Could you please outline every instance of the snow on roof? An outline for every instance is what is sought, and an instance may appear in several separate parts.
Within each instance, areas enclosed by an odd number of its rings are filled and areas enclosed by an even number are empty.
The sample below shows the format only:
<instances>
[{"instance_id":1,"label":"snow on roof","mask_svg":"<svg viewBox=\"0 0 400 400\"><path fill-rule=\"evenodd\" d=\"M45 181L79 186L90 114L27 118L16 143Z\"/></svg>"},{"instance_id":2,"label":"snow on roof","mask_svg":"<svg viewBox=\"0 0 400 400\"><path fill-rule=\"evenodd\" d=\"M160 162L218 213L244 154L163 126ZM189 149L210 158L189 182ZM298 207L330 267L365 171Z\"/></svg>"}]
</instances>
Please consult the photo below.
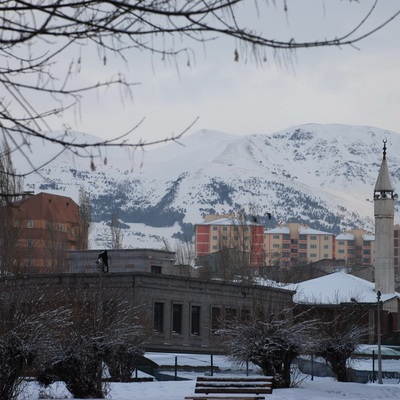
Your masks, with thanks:
<instances>
[{"instance_id":1,"label":"snow on roof","mask_svg":"<svg viewBox=\"0 0 400 400\"><path fill-rule=\"evenodd\" d=\"M329 235L334 236L334 234L329 232L325 232L323 231L317 230L307 227L299 227L298 232L302 235Z\"/></svg>"},{"instance_id":2,"label":"snow on roof","mask_svg":"<svg viewBox=\"0 0 400 400\"><path fill-rule=\"evenodd\" d=\"M268 234L290 234L290 229L287 227L278 227L274 228L265 230L265 233Z\"/></svg>"},{"instance_id":3,"label":"snow on roof","mask_svg":"<svg viewBox=\"0 0 400 400\"><path fill-rule=\"evenodd\" d=\"M255 222L249 221L243 221L236 218L221 218L213 220L206 222L197 225L211 225L230 226L235 225L235 226L256 225L262 225Z\"/></svg>"},{"instance_id":4,"label":"snow on roof","mask_svg":"<svg viewBox=\"0 0 400 400\"><path fill-rule=\"evenodd\" d=\"M333 233L316 230L308 227L301 227L301 225L298 229L298 233L300 234L309 235L329 235L334 236L334 234ZM266 234L290 234L290 228L285 226L281 226L283 227L278 227L266 230L265 231Z\"/></svg>"},{"instance_id":5,"label":"snow on roof","mask_svg":"<svg viewBox=\"0 0 400 400\"><path fill-rule=\"evenodd\" d=\"M375 239L375 235L369 234L364 234L363 236L363 240L366 241L374 241Z\"/></svg>"},{"instance_id":6,"label":"snow on roof","mask_svg":"<svg viewBox=\"0 0 400 400\"><path fill-rule=\"evenodd\" d=\"M375 290L375 284L352 275L341 272L337 272L321 277L298 283L294 300L296 303L311 304L338 304L346 302L351 302L352 298L361 303L372 303L377 301L377 296ZM400 293L394 293L392 294L382 294L381 300L384 302L395 297L400 297Z\"/></svg>"},{"instance_id":7,"label":"snow on roof","mask_svg":"<svg viewBox=\"0 0 400 400\"><path fill-rule=\"evenodd\" d=\"M343 240L347 241L354 240L355 238L355 236L353 234L349 233L343 233L341 234L340 234L336 236L336 240Z\"/></svg>"}]
</instances>

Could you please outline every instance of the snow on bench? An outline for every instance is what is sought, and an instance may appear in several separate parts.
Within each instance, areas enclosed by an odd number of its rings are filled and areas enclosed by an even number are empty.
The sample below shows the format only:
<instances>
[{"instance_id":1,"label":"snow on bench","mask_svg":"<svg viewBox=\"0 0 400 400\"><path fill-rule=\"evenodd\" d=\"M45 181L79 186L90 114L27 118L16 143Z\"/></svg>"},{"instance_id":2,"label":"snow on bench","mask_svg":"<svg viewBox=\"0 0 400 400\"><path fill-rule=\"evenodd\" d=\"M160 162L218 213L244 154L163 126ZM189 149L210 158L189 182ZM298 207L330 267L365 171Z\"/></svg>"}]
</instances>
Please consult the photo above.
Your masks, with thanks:
<instances>
[{"instance_id":1,"label":"snow on bench","mask_svg":"<svg viewBox=\"0 0 400 400\"><path fill-rule=\"evenodd\" d=\"M272 393L272 389L273 377L259 377L255 378L245 377L240 378L232 377L198 377L196 382L195 393L201 393L207 396L189 396L185 397L185 400L209 400L213 399L236 400L262 400L266 397L258 395ZM209 396L209 394L218 394L219 396ZM232 396L220 396L222 394L228 394ZM253 396L241 396L247 394L253 394Z\"/></svg>"}]
</instances>

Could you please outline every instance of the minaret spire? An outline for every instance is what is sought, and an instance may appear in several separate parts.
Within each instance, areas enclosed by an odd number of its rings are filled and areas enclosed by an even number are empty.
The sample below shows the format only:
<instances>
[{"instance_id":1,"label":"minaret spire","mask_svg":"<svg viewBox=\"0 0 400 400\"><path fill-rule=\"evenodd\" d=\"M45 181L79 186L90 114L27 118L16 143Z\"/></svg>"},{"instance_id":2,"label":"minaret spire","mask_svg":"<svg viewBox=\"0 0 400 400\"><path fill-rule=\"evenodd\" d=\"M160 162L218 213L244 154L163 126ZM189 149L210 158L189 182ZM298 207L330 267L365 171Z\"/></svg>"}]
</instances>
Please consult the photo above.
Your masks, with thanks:
<instances>
[{"instance_id":1,"label":"minaret spire","mask_svg":"<svg viewBox=\"0 0 400 400\"><path fill-rule=\"evenodd\" d=\"M383 141L384 145L383 150L383 158L385 161L386 157L386 147L387 139L384 139Z\"/></svg>"},{"instance_id":2,"label":"minaret spire","mask_svg":"<svg viewBox=\"0 0 400 400\"><path fill-rule=\"evenodd\" d=\"M375 238L375 288L376 292L380 291L383 294L390 293L394 293L394 223L394 203L397 197L393 189L387 164L386 153L386 145L387 141L385 138L383 150L383 157L377 180L374 191Z\"/></svg>"}]
</instances>

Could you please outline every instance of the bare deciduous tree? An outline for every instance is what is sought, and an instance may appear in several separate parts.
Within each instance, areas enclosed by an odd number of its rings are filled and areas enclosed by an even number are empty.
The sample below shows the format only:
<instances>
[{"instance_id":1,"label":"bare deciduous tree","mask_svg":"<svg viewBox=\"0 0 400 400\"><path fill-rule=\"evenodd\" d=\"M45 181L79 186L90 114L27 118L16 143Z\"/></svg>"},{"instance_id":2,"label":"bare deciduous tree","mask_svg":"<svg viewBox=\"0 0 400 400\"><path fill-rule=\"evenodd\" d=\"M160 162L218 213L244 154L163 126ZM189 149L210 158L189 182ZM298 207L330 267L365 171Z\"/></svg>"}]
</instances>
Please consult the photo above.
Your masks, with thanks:
<instances>
[{"instance_id":1,"label":"bare deciduous tree","mask_svg":"<svg viewBox=\"0 0 400 400\"><path fill-rule=\"evenodd\" d=\"M127 54L134 51L155 54L165 59L175 59L183 55L185 64L193 64L196 52L185 44L206 43L219 37L232 38L231 56L234 61L251 58L260 63L269 57L268 50L275 56L280 50L290 54L283 57L288 59L293 51L304 48L330 46L351 46L376 32L397 17L400 11L395 13L382 22L365 29L377 4L372 5L366 16L360 18L360 22L348 32L341 35L335 34L330 38L321 37L306 41L299 41L294 38L280 40L275 33L266 34L258 27L244 18L246 7L254 7L261 21L270 13L269 1L255 3L249 0L196 0L160 1L156 0L132 1L121 0L109 1L86 0L80 1L61 0L35 1L15 1L7 0L0 3L0 13L2 20L0 27L0 94L0 129L11 145L28 155L30 138L34 137L61 144L64 148L77 154L83 154L88 149L98 149L103 146L121 146L134 148L152 144L141 141L131 145L124 140L125 135L112 139L94 143L78 142L68 136L69 126L59 137L47 135L51 118L63 116L64 111L74 107L78 115L81 97L88 91L115 85L127 90L134 84L119 73L103 81L86 85L79 82L79 72L83 63L82 48L88 44L97 47L100 62L107 65L110 55L120 56L123 61ZM288 3L284 0L281 5L284 12L288 12ZM177 135L167 140L174 140L181 135ZM31 165L33 171L39 166ZM42 102L37 101L40 95Z\"/></svg>"},{"instance_id":2,"label":"bare deciduous tree","mask_svg":"<svg viewBox=\"0 0 400 400\"><path fill-rule=\"evenodd\" d=\"M88 194L85 190L83 186L81 186L79 192L79 212L80 218L79 223L80 223L78 235L78 245L80 250L86 250L90 248L89 243L89 235L91 226L92 218L92 208L90 202L90 198Z\"/></svg>"},{"instance_id":3,"label":"bare deciduous tree","mask_svg":"<svg viewBox=\"0 0 400 400\"><path fill-rule=\"evenodd\" d=\"M20 264L18 249L19 228L18 207L14 204L21 196L23 183L22 178L16 176L11 157L10 148L5 140L0 147L0 275L18 272Z\"/></svg>"},{"instance_id":4,"label":"bare deciduous tree","mask_svg":"<svg viewBox=\"0 0 400 400\"><path fill-rule=\"evenodd\" d=\"M119 380L125 379L134 366L126 360L131 356L138 357L142 355L143 329L139 322L137 309L130 306L125 302L103 293L100 285L98 292L91 289L84 291L71 290L67 292L58 293L58 297L70 311L70 322L57 339L58 352L53 358L48 360L47 367L43 368L39 376L39 381L43 384L47 385L57 380L64 381L68 390L77 398L104 398L106 394L106 385L103 379L105 361L110 367L110 372L115 376L121 373L126 375L119 375Z\"/></svg>"},{"instance_id":5,"label":"bare deciduous tree","mask_svg":"<svg viewBox=\"0 0 400 400\"><path fill-rule=\"evenodd\" d=\"M320 356L326 360L339 382L350 382L352 378L349 368L348 361L359 345L365 341L369 333L369 327L363 324L358 314L347 307L343 307L331 321L321 323L319 331L321 336L317 342L316 355Z\"/></svg>"},{"instance_id":6,"label":"bare deciduous tree","mask_svg":"<svg viewBox=\"0 0 400 400\"><path fill-rule=\"evenodd\" d=\"M111 215L110 227L111 237L111 248L114 249L122 249L123 243L123 238L124 236L121 224L119 220L118 211L114 210Z\"/></svg>"},{"instance_id":7,"label":"bare deciduous tree","mask_svg":"<svg viewBox=\"0 0 400 400\"><path fill-rule=\"evenodd\" d=\"M23 282L10 281L3 285L0 295L0 399L11 400L17 399L23 385L24 373L28 367L39 370L57 353L57 337L68 324L68 313L66 309L54 307L52 302L40 292L27 290Z\"/></svg>"},{"instance_id":8,"label":"bare deciduous tree","mask_svg":"<svg viewBox=\"0 0 400 400\"><path fill-rule=\"evenodd\" d=\"M315 320L308 319L298 315L293 315L292 309L285 309L277 314L267 315L263 313L252 316L251 320L235 323L220 331L223 339L223 344L228 357L233 361L239 364L250 362L259 367L265 375L274 377L274 388L286 388L291 386L291 366L296 357L313 347L313 334L317 325Z\"/></svg>"}]
</instances>

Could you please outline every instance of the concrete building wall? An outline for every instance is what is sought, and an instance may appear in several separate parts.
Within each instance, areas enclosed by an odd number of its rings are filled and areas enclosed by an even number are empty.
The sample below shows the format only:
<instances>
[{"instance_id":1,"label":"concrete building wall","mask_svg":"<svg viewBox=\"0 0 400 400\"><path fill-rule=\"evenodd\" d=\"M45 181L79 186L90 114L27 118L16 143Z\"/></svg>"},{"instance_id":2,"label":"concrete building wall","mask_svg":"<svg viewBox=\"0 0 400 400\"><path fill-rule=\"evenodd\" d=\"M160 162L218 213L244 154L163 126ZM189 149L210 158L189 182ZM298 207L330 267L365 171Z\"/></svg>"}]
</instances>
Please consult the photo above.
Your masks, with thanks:
<instances>
[{"instance_id":1,"label":"concrete building wall","mask_svg":"<svg viewBox=\"0 0 400 400\"><path fill-rule=\"evenodd\" d=\"M175 253L169 251L150 249L121 249L117 250L107 250L109 272L145 272L157 274L172 274L175 261ZM104 250L91 250L79 251L69 251L67 257L68 272L75 273L98 273L99 271L96 261L98 260L99 254Z\"/></svg>"},{"instance_id":2,"label":"concrete building wall","mask_svg":"<svg viewBox=\"0 0 400 400\"><path fill-rule=\"evenodd\" d=\"M292 306L293 292L279 288L230 283L221 281L208 281L199 279L141 273L127 273L81 274L51 274L26 276L21 280L26 290L31 290L36 294L42 291L49 291L55 295L71 290L78 295L88 291L94 294L102 291L102 296L86 296L92 298L114 299L126 300L131 306L137 306L141 314L140 320L146 324L148 335L146 342L146 350L151 351L191 352L218 353L220 349L217 342L214 329L232 321L235 317L240 318L262 308L268 316L271 312L276 314L284 308ZM174 305L180 306L181 312L181 331L174 331ZM162 328L156 322L156 306L163 305L162 318ZM10 279L0 279L0 291L5 284L8 288L12 287L12 281L19 279L14 277ZM199 312L198 325L193 333L193 306ZM220 320L215 318L215 310L219 310Z\"/></svg>"}]
</instances>

